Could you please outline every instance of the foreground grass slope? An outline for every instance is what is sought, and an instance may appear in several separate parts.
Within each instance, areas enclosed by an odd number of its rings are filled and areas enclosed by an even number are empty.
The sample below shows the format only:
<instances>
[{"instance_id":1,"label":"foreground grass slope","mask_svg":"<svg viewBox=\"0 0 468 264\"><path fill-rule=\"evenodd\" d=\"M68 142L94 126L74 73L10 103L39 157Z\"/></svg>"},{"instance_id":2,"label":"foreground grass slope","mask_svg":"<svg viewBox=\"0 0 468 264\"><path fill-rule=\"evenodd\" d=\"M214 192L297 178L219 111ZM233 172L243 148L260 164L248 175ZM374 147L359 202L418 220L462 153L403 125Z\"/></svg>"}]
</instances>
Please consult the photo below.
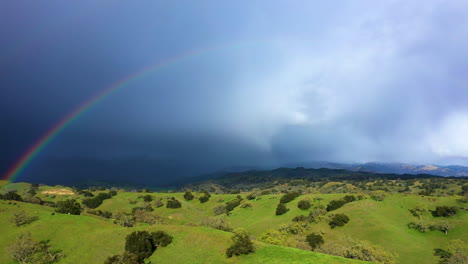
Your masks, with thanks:
<instances>
[{"instance_id":1,"label":"foreground grass slope","mask_svg":"<svg viewBox=\"0 0 468 264\"><path fill-rule=\"evenodd\" d=\"M148 259L154 263L272 263L334 263L338 264L359 263L363 262L345 259L312 252L260 243L255 244L259 250L254 254L229 259L225 257L225 251L230 243L231 233L221 231L205 227L181 225L141 225L131 228L126 228L113 224L111 220L101 219L88 215L75 215L53 214L53 208L19 202L10 203L0 200L0 250L0 263L14 263L6 253L6 247L22 232L31 232L34 239L41 240L50 240L52 248L61 250L66 257L61 259L58 263L103 263L108 256L123 253L126 234L136 230L165 230L174 237L174 242L167 247L159 249ZM21 209L39 217L37 221L25 226L15 227L9 220L14 212Z\"/></svg>"},{"instance_id":2,"label":"foreground grass slope","mask_svg":"<svg viewBox=\"0 0 468 264\"><path fill-rule=\"evenodd\" d=\"M277 229L281 226L290 223L295 216L306 215L317 206L326 206L330 201L342 198L345 194L305 194L286 204L289 210L286 214L275 216L275 209L281 198L281 194L262 195L253 200L244 200L252 206L246 208L236 207L229 216L216 216L226 218L234 228L242 228L249 232L257 242L258 250L255 254L226 260L224 253L230 242L231 233L221 231L201 226L202 219L214 216L213 208L234 199L238 194L213 194L207 203L202 203L197 199L186 201L183 197L183 193L148 193L119 191L117 195L104 201L97 209L114 213L123 212L131 213L132 208L144 206L143 196L151 194L153 201L160 199L165 202L170 197L174 197L182 203L182 208L170 209L164 206L155 208L152 214L160 216L164 225L142 225L128 229L113 224L112 220L102 219L92 215L77 216L50 215L54 208L18 203L26 207L30 206L44 216L27 228L31 228L42 223L35 235L41 235L40 229L44 230L44 236L50 232L57 235L58 242L62 239L61 224L66 232L77 236L73 241L91 241L96 240L92 233L93 228L97 228L96 237L109 238L109 243L101 246L107 253L102 259L110 255L122 253L126 233L139 228L151 230L162 229L169 231L175 238L174 245L159 249L152 257L156 263L165 263L175 259L180 259L178 263L199 258L206 259L208 263L292 263L296 258L299 263L304 263L304 254L314 263L321 263L321 258L326 258L328 262L335 261L348 261L338 258L334 261L332 256L317 254L307 251L265 244L257 240L266 232ZM433 248L446 248L450 240L460 239L468 243L468 212L464 209L460 209L457 215L447 218L434 218L429 211L440 205L447 206L467 207L460 200L460 196L435 197L410 194L387 194L383 201L376 201L366 196L361 200L351 202L336 210L326 213L320 222L311 224L309 232L323 233L326 243L336 243L342 236L349 236L361 240L366 240L383 247L387 251L396 255L398 262L403 264L422 263L438 263L438 258L433 255ZM446 234L439 231L430 231L423 233L407 227L407 223L416 221L432 224L448 221L454 227ZM85 197L76 194L58 195L44 194L45 191L65 189L63 187L40 186L37 196L46 201L57 201L73 197L81 202ZM345 226L331 229L328 223L328 216L342 212L350 217L350 221ZM3 186L25 196L30 185L23 183L16 183ZM312 202L312 208L303 211L297 207L298 202L306 198ZM417 220L408 210L416 207L424 208L426 212ZM10 232L14 225L1 224L0 229ZM79 246L80 242L74 243L65 240L64 245L71 243L70 247ZM50 230L41 227L49 224L53 225ZM5 246L3 237L0 242L1 248ZM195 197L200 197L201 193L194 193ZM104 191L93 191L95 195ZM239 194L245 198L246 193ZM100 247L91 243L94 248Z\"/></svg>"}]
</instances>

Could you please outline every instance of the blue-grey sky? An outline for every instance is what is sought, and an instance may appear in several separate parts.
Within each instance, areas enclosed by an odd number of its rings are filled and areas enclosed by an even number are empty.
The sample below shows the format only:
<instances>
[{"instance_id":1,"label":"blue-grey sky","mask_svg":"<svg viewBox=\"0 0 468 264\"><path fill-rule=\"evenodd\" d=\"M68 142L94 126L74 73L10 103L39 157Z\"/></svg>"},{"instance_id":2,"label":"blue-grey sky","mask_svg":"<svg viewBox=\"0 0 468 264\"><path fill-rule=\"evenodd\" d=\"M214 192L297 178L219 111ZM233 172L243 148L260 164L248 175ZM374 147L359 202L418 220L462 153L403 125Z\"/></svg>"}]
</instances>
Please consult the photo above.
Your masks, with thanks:
<instances>
[{"instance_id":1,"label":"blue-grey sky","mask_svg":"<svg viewBox=\"0 0 468 264\"><path fill-rule=\"evenodd\" d=\"M19 176L18 180L47 179L57 182L97 179L164 179L195 175L230 167L269 166L308 161L359 162L371 161L468 165L468 1L450 1L321 1L85 1L0 1L0 170L4 172L33 144L65 116L84 102L112 84L150 65L177 57L175 61L132 81L83 114L52 141Z\"/></svg>"}]
</instances>

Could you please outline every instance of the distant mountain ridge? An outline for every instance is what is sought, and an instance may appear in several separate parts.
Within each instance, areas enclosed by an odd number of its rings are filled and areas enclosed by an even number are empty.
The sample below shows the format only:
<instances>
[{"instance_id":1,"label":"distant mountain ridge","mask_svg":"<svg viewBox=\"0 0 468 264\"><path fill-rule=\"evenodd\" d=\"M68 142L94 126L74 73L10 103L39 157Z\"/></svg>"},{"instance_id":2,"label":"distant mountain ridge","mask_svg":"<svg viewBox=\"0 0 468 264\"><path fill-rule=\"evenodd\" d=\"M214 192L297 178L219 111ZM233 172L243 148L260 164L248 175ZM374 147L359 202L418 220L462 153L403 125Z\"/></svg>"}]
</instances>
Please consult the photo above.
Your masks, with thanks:
<instances>
[{"instance_id":1,"label":"distant mountain ridge","mask_svg":"<svg viewBox=\"0 0 468 264\"><path fill-rule=\"evenodd\" d=\"M429 174L439 176L446 176L464 177L468 176L468 167L456 165L441 166L437 165L416 165L401 163L384 163L374 162L351 164L327 162L308 162L291 165L294 166L301 166L311 168L315 168L344 169L352 171L379 173L411 174Z\"/></svg>"}]
</instances>

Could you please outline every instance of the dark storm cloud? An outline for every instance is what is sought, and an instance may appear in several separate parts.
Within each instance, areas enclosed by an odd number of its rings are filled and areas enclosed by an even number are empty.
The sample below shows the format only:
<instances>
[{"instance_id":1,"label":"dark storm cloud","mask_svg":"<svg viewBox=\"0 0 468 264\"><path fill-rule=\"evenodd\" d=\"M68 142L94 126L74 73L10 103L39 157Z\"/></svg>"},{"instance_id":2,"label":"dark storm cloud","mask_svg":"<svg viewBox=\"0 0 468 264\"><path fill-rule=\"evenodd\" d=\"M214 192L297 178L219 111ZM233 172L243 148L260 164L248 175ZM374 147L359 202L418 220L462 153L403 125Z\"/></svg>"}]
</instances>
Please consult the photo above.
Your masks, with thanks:
<instances>
[{"instance_id":1,"label":"dark storm cloud","mask_svg":"<svg viewBox=\"0 0 468 264\"><path fill-rule=\"evenodd\" d=\"M183 1L170 3L154 1L120 2L111 1L49 2L12 1L0 4L0 30L3 40L0 44L1 98L1 169L5 170L38 138L68 113L110 84L154 63L179 56L177 62L154 71L129 83L79 117L44 150L25 172L24 177L60 178L66 172L76 171L73 177L89 179L107 172L122 178L131 172L121 168L139 168L138 174L156 178L167 177L168 170L181 177L233 166L272 166L295 161L325 160L343 162L392 161L426 163L459 163L468 157L468 143L465 136L468 132L468 94L466 73L468 50L468 5L463 1L428 1L424 3L401 1L340 1L340 3L319 4L308 1L288 2L242 1L231 4L214 1ZM189 50L206 50L194 56L183 57ZM118 167L113 158L126 165Z\"/></svg>"}]
</instances>

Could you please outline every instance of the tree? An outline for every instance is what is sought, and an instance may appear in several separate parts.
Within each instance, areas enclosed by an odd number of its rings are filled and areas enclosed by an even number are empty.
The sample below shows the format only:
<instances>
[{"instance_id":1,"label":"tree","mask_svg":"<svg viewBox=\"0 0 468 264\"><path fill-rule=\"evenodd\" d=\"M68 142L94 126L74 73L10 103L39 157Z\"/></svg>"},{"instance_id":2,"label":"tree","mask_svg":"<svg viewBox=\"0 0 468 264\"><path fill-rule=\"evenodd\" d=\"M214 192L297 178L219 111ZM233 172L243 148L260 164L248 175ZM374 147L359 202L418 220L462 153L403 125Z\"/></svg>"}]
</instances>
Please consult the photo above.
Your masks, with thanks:
<instances>
[{"instance_id":1,"label":"tree","mask_svg":"<svg viewBox=\"0 0 468 264\"><path fill-rule=\"evenodd\" d=\"M276 215L281 215L286 213L289 209L288 210L284 203L279 203L276 209Z\"/></svg>"},{"instance_id":2,"label":"tree","mask_svg":"<svg viewBox=\"0 0 468 264\"><path fill-rule=\"evenodd\" d=\"M189 201L194 199L194 195L192 194L190 190L186 190L183 196L185 200Z\"/></svg>"},{"instance_id":3,"label":"tree","mask_svg":"<svg viewBox=\"0 0 468 264\"><path fill-rule=\"evenodd\" d=\"M56 205L57 207L56 212L65 214L80 215L81 211L81 207L79 203L74 199L66 199L68 200L56 202L58 203Z\"/></svg>"},{"instance_id":4,"label":"tree","mask_svg":"<svg viewBox=\"0 0 468 264\"><path fill-rule=\"evenodd\" d=\"M226 207L223 205L217 205L217 206L213 208L213 211L214 215L220 215L224 213L226 213Z\"/></svg>"},{"instance_id":5,"label":"tree","mask_svg":"<svg viewBox=\"0 0 468 264\"><path fill-rule=\"evenodd\" d=\"M150 195L147 195L143 196L143 201L145 202L149 202L153 201L153 197Z\"/></svg>"},{"instance_id":6,"label":"tree","mask_svg":"<svg viewBox=\"0 0 468 264\"><path fill-rule=\"evenodd\" d=\"M303 210L306 210L310 208L311 206L311 204L309 200L301 200L300 202L299 200L298 207L299 208Z\"/></svg>"},{"instance_id":7,"label":"tree","mask_svg":"<svg viewBox=\"0 0 468 264\"><path fill-rule=\"evenodd\" d=\"M253 253L255 249L254 245L250 238L249 234L245 231L241 230L237 230L232 238L233 243L226 251L226 256L229 258L233 256L234 255L239 256L237 255Z\"/></svg>"},{"instance_id":8,"label":"tree","mask_svg":"<svg viewBox=\"0 0 468 264\"><path fill-rule=\"evenodd\" d=\"M332 229L338 226L343 226L347 223L349 222L349 217L347 215L343 214L338 214L334 215L329 223L329 224Z\"/></svg>"},{"instance_id":9,"label":"tree","mask_svg":"<svg viewBox=\"0 0 468 264\"><path fill-rule=\"evenodd\" d=\"M209 196L204 195L200 197L199 198L200 203L204 203L208 201L209 200Z\"/></svg>"},{"instance_id":10,"label":"tree","mask_svg":"<svg viewBox=\"0 0 468 264\"><path fill-rule=\"evenodd\" d=\"M173 197L172 198L168 200L166 204L166 208L181 208L182 206L180 202Z\"/></svg>"},{"instance_id":11,"label":"tree","mask_svg":"<svg viewBox=\"0 0 468 264\"><path fill-rule=\"evenodd\" d=\"M139 260L142 260L151 256L154 251L156 248L152 242L152 239L150 233L146 231L135 231L128 235L126 238L125 250L138 256Z\"/></svg>"},{"instance_id":12,"label":"tree","mask_svg":"<svg viewBox=\"0 0 468 264\"><path fill-rule=\"evenodd\" d=\"M226 214L229 215L231 211L235 209L236 207L240 205L243 199L242 198L239 194L236 198L226 203L225 210L226 210Z\"/></svg>"},{"instance_id":13,"label":"tree","mask_svg":"<svg viewBox=\"0 0 468 264\"><path fill-rule=\"evenodd\" d=\"M168 245L173 241L173 237L169 235L163 231L157 231L150 233L146 231L135 231L127 236L126 239L125 250L128 252L136 255L140 261L152 255L155 250L159 247L164 247Z\"/></svg>"},{"instance_id":14,"label":"tree","mask_svg":"<svg viewBox=\"0 0 468 264\"><path fill-rule=\"evenodd\" d=\"M319 234L314 234L314 233L306 236L306 240L311 247L313 251L314 250L319 246L323 244L324 242L323 236L322 236Z\"/></svg>"},{"instance_id":15,"label":"tree","mask_svg":"<svg viewBox=\"0 0 468 264\"><path fill-rule=\"evenodd\" d=\"M31 235L28 231L28 233L21 233L17 238L7 249L10 255L13 259L17 261L21 264L25 263L29 263L44 264L53 263L61 256L60 251L52 251L47 241L42 241L38 242L32 239Z\"/></svg>"},{"instance_id":16,"label":"tree","mask_svg":"<svg viewBox=\"0 0 468 264\"><path fill-rule=\"evenodd\" d=\"M39 218L36 216L30 216L28 212L24 210L20 210L15 212L14 212L12 217L10 221L16 225L17 227L31 223L37 220Z\"/></svg>"}]
</instances>

